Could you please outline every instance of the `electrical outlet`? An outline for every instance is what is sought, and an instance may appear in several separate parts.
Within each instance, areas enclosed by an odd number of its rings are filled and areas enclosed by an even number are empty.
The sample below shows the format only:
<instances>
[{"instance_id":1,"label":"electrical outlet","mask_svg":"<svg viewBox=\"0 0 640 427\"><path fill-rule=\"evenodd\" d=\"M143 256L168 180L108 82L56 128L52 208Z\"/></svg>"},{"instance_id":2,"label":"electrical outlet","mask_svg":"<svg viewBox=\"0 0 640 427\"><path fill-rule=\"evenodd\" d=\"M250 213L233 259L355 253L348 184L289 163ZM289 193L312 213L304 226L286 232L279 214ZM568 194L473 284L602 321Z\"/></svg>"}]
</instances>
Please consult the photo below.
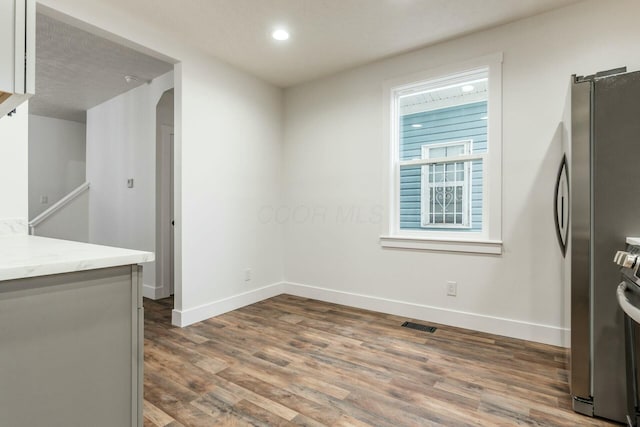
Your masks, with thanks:
<instances>
[{"instance_id":1,"label":"electrical outlet","mask_svg":"<svg viewBox=\"0 0 640 427\"><path fill-rule=\"evenodd\" d=\"M457 296L457 282L453 281L448 281L447 284L447 296Z\"/></svg>"},{"instance_id":2,"label":"electrical outlet","mask_svg":"<svg viewBox=\"0 0 640 427\"><path fill-rule=\"evenodd\" d=\"M246 269L245 272L245 281L248 282L251 280L251 269Z\"/></svg>"},{"instance_id":3,"label":"electrical outlet","mask_svg":"<svg viewBox=\"0 0 640 427\"><path fill-rule=\"evenodd\" d=\"M40 203L43 204L48 204L48 196L44 195L42 195L40 199Z\"/></svg>"}]
</instances>

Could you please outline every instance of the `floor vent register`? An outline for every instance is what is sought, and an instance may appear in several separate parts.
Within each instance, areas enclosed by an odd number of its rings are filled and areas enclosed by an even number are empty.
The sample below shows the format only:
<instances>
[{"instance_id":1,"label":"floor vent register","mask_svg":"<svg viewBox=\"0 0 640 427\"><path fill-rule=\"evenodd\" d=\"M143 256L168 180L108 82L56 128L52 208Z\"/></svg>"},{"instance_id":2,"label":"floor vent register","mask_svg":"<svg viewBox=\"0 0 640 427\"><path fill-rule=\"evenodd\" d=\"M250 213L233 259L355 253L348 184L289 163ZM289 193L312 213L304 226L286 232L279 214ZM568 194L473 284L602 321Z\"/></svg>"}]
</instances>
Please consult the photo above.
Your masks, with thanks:
<instances>
[{"instance_id":1,"label":"floor vent register","mask_svg":"<svg viewBox=\"0 0 640 427\"><path fill-rule=\"evenodd\" d=\"M404 327L417 330L426 332L433 333L435 332L437 328L436 327L424 325L412 322L405 321L401 326Z\"/></svg>"}]
</instances>

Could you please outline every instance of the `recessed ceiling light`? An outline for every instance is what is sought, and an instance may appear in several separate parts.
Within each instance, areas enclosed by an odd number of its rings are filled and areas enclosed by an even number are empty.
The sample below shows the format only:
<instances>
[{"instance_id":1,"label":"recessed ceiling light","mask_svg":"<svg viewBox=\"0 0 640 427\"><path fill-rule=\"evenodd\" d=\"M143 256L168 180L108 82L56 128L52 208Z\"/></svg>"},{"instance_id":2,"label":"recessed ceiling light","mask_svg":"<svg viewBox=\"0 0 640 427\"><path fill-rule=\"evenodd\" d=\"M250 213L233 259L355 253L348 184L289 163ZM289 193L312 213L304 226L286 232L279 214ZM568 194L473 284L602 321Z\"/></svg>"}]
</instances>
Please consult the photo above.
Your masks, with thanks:
<instances>
[{"instance_id":1,"label":"recessed ceiling light","mask_svg":"<svg viewBox=\"0 0 640 427\"><path fill-rule=\"evenodd\" d=\"M467 93L465 92L470 92L474 90L474 86L472 85L465 85L463 87L462 85L461 91Z\"/></svg>"},{"instance_id":2,"label":"recessed ceiling light","mask_svg":"<svg viewBox=\"0 0 640 427\"><path fill-rule=\"evenodd\" d=\"M273 31L272 36L275 40L282 41L288 40L290 36L289 32L283 29L275 29L277 30Z\"/></svg>"},{"instance_id":3,"label":"recessed ceiling light","mask_svg":"<svg viewBox=\"0 0 640 427\"><path fill-rule=\"evenodd\" d=\"M421 124L412 124L411 127L416 128L421 128L424 126Z\"/></svg>"},{"instance_id":4,"label":"recessed ceiling light","mask_svg":"<svg viewBox=\"0 0 640 427\"><path fill-rule=\"evenodd\" d=\"M131 75L125 75L124 78L126 82L127 83L129 84L134 83L139 81L139 79L137 76Z\"/></svg>"}]
</instances>

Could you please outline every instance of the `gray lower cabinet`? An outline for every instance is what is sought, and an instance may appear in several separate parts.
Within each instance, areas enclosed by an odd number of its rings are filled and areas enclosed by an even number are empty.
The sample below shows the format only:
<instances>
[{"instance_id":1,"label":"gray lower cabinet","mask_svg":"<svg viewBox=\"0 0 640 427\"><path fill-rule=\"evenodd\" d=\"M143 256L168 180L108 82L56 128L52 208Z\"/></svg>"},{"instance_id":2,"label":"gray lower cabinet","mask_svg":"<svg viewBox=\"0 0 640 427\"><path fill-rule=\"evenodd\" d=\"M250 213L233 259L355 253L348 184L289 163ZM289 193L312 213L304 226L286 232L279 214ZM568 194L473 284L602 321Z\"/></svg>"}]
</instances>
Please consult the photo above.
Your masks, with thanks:
<instances>
[{"instance_id":1,"label":"gray lower cabinet","mask_svg":"<svg viewBox=\"0 0 640 427\"><path fill-rule=\"evenodd\" d=\"M142 426L142 405L143 387L142 374L143 340L142 268L137 265L124 266L6 281L0 282L0 426L15 427L111 427Z\"/></svg>"}]
</instances>

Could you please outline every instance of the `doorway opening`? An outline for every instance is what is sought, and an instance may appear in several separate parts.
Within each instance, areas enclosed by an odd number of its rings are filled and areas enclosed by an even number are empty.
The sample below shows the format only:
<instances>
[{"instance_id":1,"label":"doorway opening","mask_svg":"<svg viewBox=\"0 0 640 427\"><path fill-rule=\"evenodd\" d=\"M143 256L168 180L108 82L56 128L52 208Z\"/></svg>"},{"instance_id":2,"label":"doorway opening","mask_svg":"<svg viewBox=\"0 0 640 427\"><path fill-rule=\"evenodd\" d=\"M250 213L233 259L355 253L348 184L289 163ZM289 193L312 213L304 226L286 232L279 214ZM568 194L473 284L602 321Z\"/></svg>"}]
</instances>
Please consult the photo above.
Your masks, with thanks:
<instances>
[{"instance_id":1,"label":"doorway opening","mask_svg":"<svg viewBox=\"0 0 640 427\"><path fill-rule=\"evenodd\" d=\"M157 254L156 259L174 259L172 232L163 243L158 238L159 194L170 197L162 203L173 221L172 183L159 192L161 172L157 162L161 138L169 139L165 146L172 144L174 116L180 110L174 110L174 87L180 82L173 72L178 61L39 4L36 19L36 95L29 100L29 176L30 225L31 234L153 252ZM155 299L174 294L173 261L164 263L170 270L163 276L159 275L158 261L144 263L143 296ZM173 183L172 154L167 158L169 162L167 182ZM160 247L167 252L166 256L159 254ZM179 300L179 279L176 292Z\"/></svg>"}]
</instances>

